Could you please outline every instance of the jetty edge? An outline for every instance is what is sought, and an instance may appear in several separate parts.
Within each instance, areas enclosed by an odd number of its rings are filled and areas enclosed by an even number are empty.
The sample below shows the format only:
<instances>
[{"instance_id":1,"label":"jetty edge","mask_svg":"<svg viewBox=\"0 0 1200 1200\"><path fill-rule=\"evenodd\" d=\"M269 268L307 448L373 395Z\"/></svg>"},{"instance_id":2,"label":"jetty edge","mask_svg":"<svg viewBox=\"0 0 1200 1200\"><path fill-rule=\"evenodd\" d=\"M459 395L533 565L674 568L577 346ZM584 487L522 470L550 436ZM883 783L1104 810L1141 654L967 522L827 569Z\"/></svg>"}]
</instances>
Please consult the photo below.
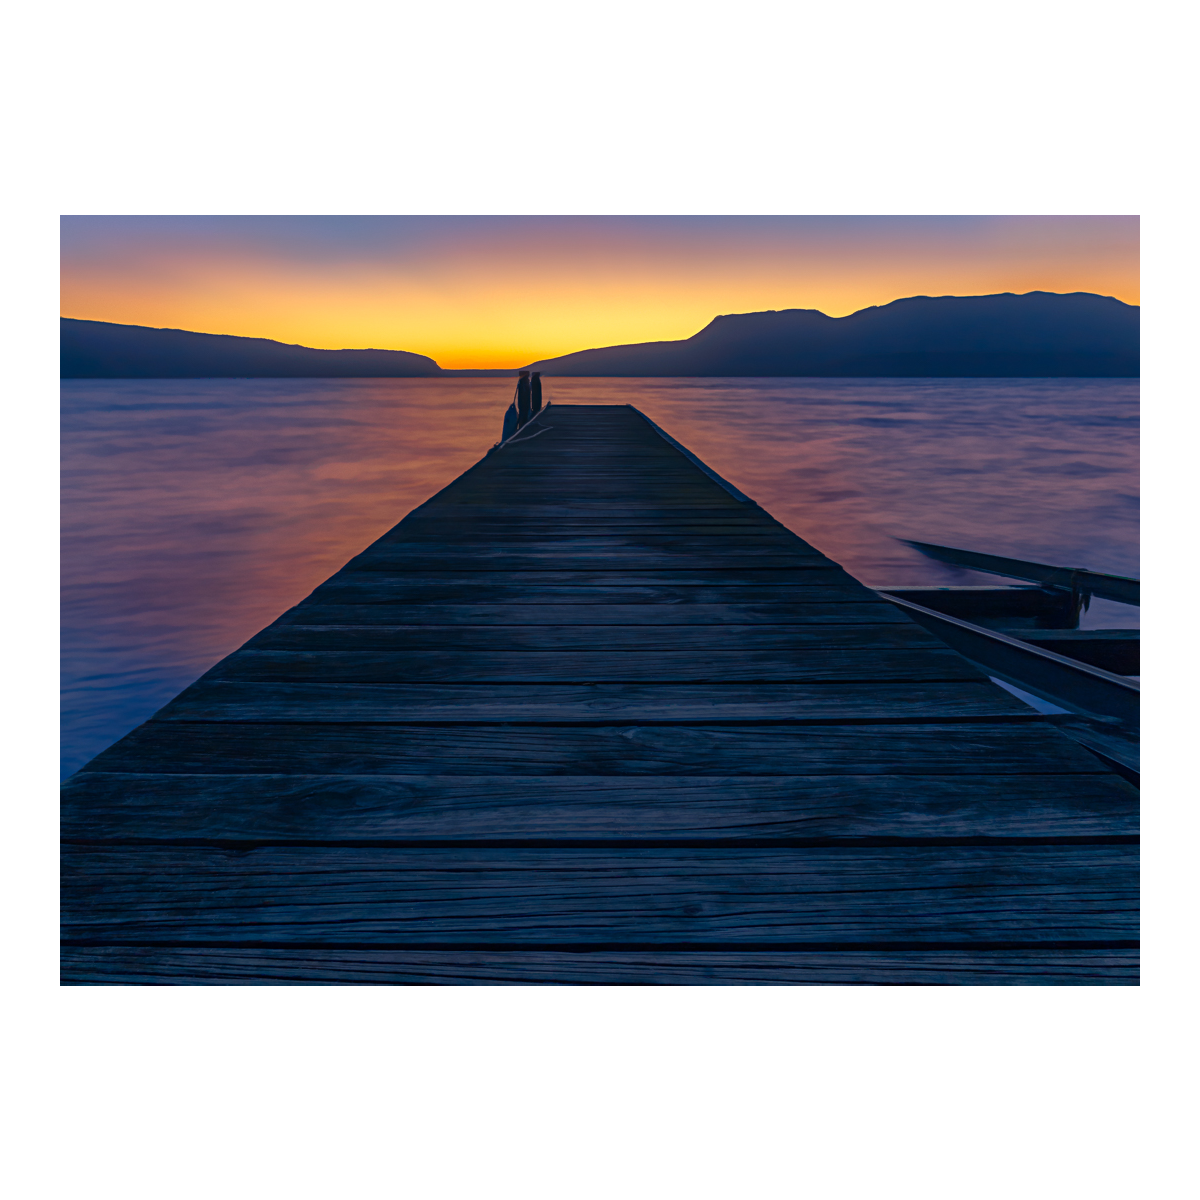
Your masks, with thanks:
<instances>
[{"instance_id":1,"label":"jetty edge","mask_svg":"<svg viewBox=\"0 0 1200 1200\"><path fill-rule=\"evenodd\" d=\"M554 405L538 422L543 432L493 450L269 626L66 782L63 806L63 982L69 984L1136 984L1138 793L1122 778L893 605L717 479L627 405Z\"/></svg>"}]
</instances>

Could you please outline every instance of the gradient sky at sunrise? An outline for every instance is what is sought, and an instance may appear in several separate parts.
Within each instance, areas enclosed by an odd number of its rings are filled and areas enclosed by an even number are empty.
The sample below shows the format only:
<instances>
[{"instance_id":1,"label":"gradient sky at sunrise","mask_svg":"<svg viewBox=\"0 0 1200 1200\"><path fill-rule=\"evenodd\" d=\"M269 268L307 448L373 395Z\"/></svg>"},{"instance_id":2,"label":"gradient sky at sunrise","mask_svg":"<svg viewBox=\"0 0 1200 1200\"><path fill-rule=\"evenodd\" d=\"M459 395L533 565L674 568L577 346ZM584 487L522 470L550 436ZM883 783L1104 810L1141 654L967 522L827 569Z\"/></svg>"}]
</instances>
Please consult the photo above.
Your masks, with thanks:
<instances>
[{"instance_id":1,"label":"gradient sky at sunrise","mask_svg":"<svg viewBox=\"0 0 1200 1200\"><path fill-rule=\"evenodd\" d=\"M688 337L721 313L812 307L835 317L911 295L973 295L1012 291L1087 291L1139 303L1137 217L729 217L70 216L62 219L62 316L266 338L321 348L407 349L433 357L442 367L507 367L594 346Z\"/></svg>"}]
</instances>

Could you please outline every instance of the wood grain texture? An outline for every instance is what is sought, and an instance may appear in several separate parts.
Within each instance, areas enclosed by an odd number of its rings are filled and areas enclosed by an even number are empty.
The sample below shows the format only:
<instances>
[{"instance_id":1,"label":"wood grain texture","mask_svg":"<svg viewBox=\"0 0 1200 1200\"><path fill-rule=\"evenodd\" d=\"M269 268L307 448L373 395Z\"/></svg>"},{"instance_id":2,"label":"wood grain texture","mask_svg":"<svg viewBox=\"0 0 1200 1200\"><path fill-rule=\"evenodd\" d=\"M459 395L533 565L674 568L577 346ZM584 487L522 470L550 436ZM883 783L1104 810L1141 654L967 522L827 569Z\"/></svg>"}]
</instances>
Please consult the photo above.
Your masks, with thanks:
<instances>
[{"instance_id":1,"label":"wood grain texture","mask_svg":"<svg viewBox=\"0 0 1200 1200\"><path fill-rule=\"evenodd\" d=\"M487 556L516 551L524 555L605 555L644 551L652 557L663 553L750 556L798 554L806 558L817 557L832 562L793 534L767 527L724 525L715 530L645 528L637 530L615 530L607 523L587 530L569 532L557 527L536 527L525 532L501 526L485 531L457 520L419 533L415 530L381 539L359 556L385 558L440 557L446 554Z\"/></svg>"},{"instance_id":2,"label":"wood grain texture","mask_svg":"<svg viewBox=\"0 0 1200 1200\"><path fill-rule=\"evenodd\" d=\"M302 604L407 604L514 603L527 606L532 621L542 603L585 605L657 605L673 609L692 604L715 605L771 604L777 606L838 603L859 604L860 596L839 580L837 571L797 572L797 581L771 584L733 579L732 573L716 584L693 578L672 578L609 574L598 576L585 573L508 573L492 579L483 573L472 576L440 574L390 576L364 572L336 576L313 591Z\"/></svg>"},{"instance_id":3,"label":"wood grain texture","mask_svg":"<svg viewBox=\"0 0 1200 1200\"><path fill-rule=\"evenodd\" d=\"M957 718L1040 720L1028 706L990 682L882 684L878 683L714 685L680 684L674 686L594 683L553 685L473 684L365 684L249 682L219 678L219 667L154 715L157 721L413 723L473 722L574 723L662 721L838 721Z\"/></svg>"},{"instance_id":4,"label":"wood grain texture","mask_svg":"<svg viewBox=\"0 0 1200 1200\"><path fill-rule=\"evenodd\" d=\"M918 627L892 605L810 600L806 598L789 603L595 603L531 602L527 594L484 603L407 604L383 602L376 604L326 604L310 601L288 610L246 645L256 645L288 625L362 627L367 625L445 627L456 625L503 629L581 625L604 631L596 635L607 640L613 628L636 627L638 637L655 638L657 628L693 627L702 636L719 643L729 625L757 630L762 637L782 636L799 626L884 625L902 626L912 631Z\"/></svg>"},{"instance_id":5,"label":"wood grain texture","mask_svg":"<svg viewBox=\"0 0 1200 1200\"><path fill-rule=\"evenodd\" d=\"M718 632L709 625L641 625L629 622L605 625L582 624L550 625L539 612L537 621L520 623L521 613L511 613L508 626L499 621L487 624L360 626L343 624L321 625L291 623L270 626L245 644L246 649L296 651L496 650L589 651L601 645L607 650L712 652L717 647L724 653L746 650L810 651L819 648L871 648L886 649L912 647L945 648L929 633L911 624L789 625L724 625Z\"/></svg>"},{"instance_id":6,"label":"wood grain texture","mask_svg":"<svg viewBox=\"0 0 1200 1200\"><path fill-rule=\"evenodd\" d=\"M410 527L420 522L436 523L464 513L467 509L477 509L484 520L510 520L519 525L541 524L550 528L558 523L583 522L610 516L617 522L676 521L686 524L751 524L761 528L787 528L756 504L745 504L720 491L699 502L680 503L669 498L665 500L634 496L620 503L609 503L604 507L597 501L569 494L570 488L542 495L537 505L531 508L507 488L492 489L496 494L483 498L465 494L463 489L452 484L446 491L425 504L413 509L396 527L406 523Z\"/></svg>"},{"instance_id":7,"label":"wood grain texture","mask_svg":"<svg viewBox=\"0 0 1200 1200\"><path fill-rule=\"evenodd\" d=\"M515 553L533 558L641 554L651 560L665 553L672 557L695 555L742 558L802 556L832 562L794 535L768 529L724 529L715 533L684 531L656 531L620 532L609 529L570 534L551 529L541 529L526 535L509 531L484 533L456 522L423 537L407 536L378 541L357 557L400 560L466 556L483 558Z\"/></svg>"},{"instance_id":8,"label":"wood grain texture","mask_svg":"<svg viewBox=\"0 0 1200 1200\"><path fill-rule=\"evenodd\" d=\"M564 503L541 503L532 508L499 497L492 503L483 504L451 503L449 494L445 500L417 507L397 523L383 538L425 528L451 528L470 512L473 518L469 523L469 529L499 528L504 529L557 531L577 525L601 532L638 526L646 531L716 527L793 532L758 506L733 503L728 506L708 507L699 504L654 506L647 504L600 505L584 501Z\"/></svg>"},{"instance_id":9,"label":"wood grain texture","mask_svg":"<svg viewBox=\"0 0 1200 1200\"><path fill-rule=\"evenodd\" d=\"M467 514L462 506L456 506L452 517L443 509L438 517L410 517L381 536L373 545L386 546L399 542L413 545L493 542L520 545L530 542L555 542L567 538L617 538L626 543L640 543L645 540L658 547L671 544L675 538L713 540L725 537L759 543L769 539L774 543L791 545L798 537L770 519L754 519L737 514L705 518L689 516L690 510L678 509L675 516L647 517L615 516L609 511L586 516L548 518L540 510L524 510L522 516L497 517L490 506L477 506Z\"/></svg>"},{"instance_id":10,"label":"wood grain texture","mask_svg":"<svg viewBox=\"0 0 1200 1200\"><path fill-rule=\"evenodd\" d=\"M91 761L89 770L99 771L225 774L230 773L552 775L737 775L860 774L986 776L1095 773L1098 760L1054 729L1037 722L823 726L650 724L605 726L473 725L344 725L149 721Z\"/></svg>"},{"instance_id":11,"label":"wood grain texture","mask_svg":"<svg viewBox=\"0 0 1200 1200\"><path fill-rule=\"evenodd\" d=\"M78 773L64 785L62 837L79 842L122 839L270 841L628 839L1110 838L1138 834L1138 792L1113 774L1096 769L1096 774L962 777L865 775L759 777L583 776L190 775Z\"/></svg>"},{"instance_id":12,"label":"wood grain texture","mask_svg":"<svg viewBox=\"0 0 1200 1200\"><path fill-rule=\"evenodd\" d=\"M495 549L487 552L446 547L441 552L420 554L415 551L401 554L370 552L351 560L342 570L347 573L364 572L455 572L585 571L614 572L628 570L644 573L657 570L708 572L730 571L754 571L760 576L764 573L783 573L808 569L810 563L815 570L828 569L828 560L816 555L805 557L775 550L731 549L720 551L681 553L635 549L589 552L545 551L531 552L515 548Z\"/></svg>"},{"instance_id":13,"label":"wood grain texture","mask_svg":"<svg viewBox=\"0 0 1200 1200\"><path fill-rule=\"evenodd\" d=\"M67 847L63 848L64 939L170 943L487 946L556 945L832 945L1017 943L1124 942L1137 938L1137 849L1126 846L893 847L876 849L539 849L262 847L246 850L157 847Z\"/></svg>"},{"instance_id":14,"label":"wood grain texture","mask_svg":"<svg viewBox=\"0 0 1200 1200\"><path fill-rule=\"evenodd\" d=\"M635 586L681 585L756 588L775 585L796 587L835 584L843 588L845 598L865 602L871 597L868 589L858 587L842 570L823 558L779 557L760 567L751 560L712 562L686 556L663 555L651 562L648 556L631 555L623 562L611 555L571 561L556 558L505 564L475 560L416 560L400 564L376 561L370 566L355 564L346 566L322 586L357 581L358 576L376 574L391 578L419 575L440 583L461 582L475 587L520 583L533 590L540 585Z\"/></svg>"},{"instance_id":15,"label":"wood grain texture","mask_svg":"<svg viewBox=\"0 0 1200 1200\"><path fill-rule=\"evenodd\" d=\"M709 952L518 951L310 950L125 947L65 947L62 956L62 984L79 986L130 985L189 985L594 986L617 985L696 986L1136 986L1139 978L1138 950L903 951Z\"/></svg>"},{"instance_id":16,"label":"wood grain texture","mask_svg":"<svg viewBox=\"0 0 1200 1200\"><path fill-rule=\"evenodd\" d=\"M801 651L766 650L654 651L526 651L518 650L302 651L244 649L222 661L217 670L224 679L377 683L411 681L543 683L558 682L775 682L828 681L861 682L981 680L984 674L950 649L936 643L930 647L814 646Z\"/></svg>"}]
</instances>

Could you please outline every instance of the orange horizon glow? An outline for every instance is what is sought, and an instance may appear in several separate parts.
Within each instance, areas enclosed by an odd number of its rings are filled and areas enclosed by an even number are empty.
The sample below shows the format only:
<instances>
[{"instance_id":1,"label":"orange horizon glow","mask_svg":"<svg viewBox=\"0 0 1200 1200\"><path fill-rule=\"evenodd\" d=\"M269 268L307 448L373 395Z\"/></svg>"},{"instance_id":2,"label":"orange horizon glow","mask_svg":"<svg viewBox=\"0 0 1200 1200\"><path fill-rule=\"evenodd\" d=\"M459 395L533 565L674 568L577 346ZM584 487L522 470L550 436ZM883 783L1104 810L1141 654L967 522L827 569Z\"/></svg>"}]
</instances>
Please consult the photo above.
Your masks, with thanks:
<instances>
[{"instance_id":1,"label":"orange horizon glow","mask_svg":"<svg viewBox=\"0 0 1200 1200\"><path fill-rule=\"evenodd\" d=\"M719 314L811 307L836 317L912 295L974 295L1007 292L1091 292L1139 303L1138 222L1134 217L844 218L140 218L70 217L63 219L62 315L82 319L263 338L318 348L380 348L422 353L447 368L511 367L591 347L691 337Z\"/></svg>"}]
</instances>

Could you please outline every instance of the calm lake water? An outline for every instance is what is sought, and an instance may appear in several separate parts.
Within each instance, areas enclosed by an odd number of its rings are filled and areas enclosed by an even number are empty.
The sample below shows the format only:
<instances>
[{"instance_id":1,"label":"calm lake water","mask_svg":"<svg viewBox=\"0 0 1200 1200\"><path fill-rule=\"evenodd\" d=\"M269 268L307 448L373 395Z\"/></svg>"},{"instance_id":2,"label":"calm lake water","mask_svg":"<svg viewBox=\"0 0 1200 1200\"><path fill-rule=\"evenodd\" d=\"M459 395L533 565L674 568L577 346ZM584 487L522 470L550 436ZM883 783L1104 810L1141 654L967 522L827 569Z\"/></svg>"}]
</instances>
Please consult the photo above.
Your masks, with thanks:
<instances>
[{"instance_id":1,"label":"calm lake water","mask_svg":"<svg viewBox=\"0 0 1200 1200\"><path fill-rule=\"evenodd\" d=\"M474 462L497 440L512 379L130 381L63 381L63 772L68 775L147 717ZM1123 574L1138 572L1137 380L552 379L545 380L548 399L565 403L633 403L773 515L867 584L1004 582L933 563L894 540L902 537ZM1095 600L1083 627L1135 627L1139 610Z\"/></svg>"}]
</instances>

